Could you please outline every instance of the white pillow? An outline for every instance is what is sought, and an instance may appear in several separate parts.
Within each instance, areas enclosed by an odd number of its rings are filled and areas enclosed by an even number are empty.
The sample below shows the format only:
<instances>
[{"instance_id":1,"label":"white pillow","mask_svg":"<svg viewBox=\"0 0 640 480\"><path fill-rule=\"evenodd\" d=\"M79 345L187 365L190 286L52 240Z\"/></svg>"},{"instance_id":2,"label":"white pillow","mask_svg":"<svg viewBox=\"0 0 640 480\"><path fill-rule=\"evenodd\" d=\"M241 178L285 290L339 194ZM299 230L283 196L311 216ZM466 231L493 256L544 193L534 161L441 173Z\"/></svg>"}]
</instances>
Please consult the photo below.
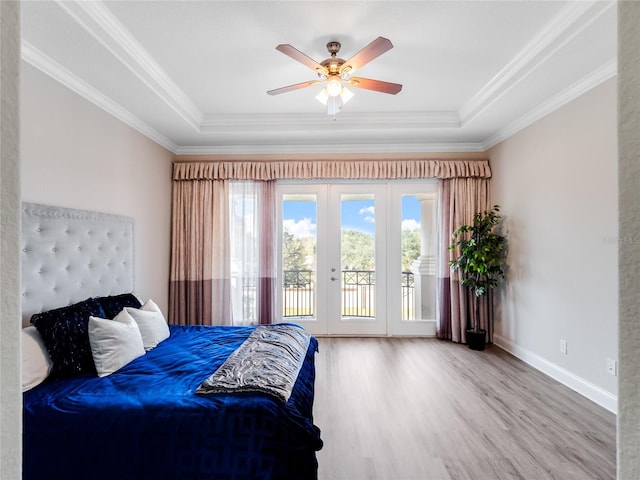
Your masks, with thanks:
<instances>
[{"instance_id":1,"label":"white pillow","mask_svg":"<svg viewBox=\"0 0 640 480\"><path fill-rule=\"evenodd\" d=\"M137 323L127 312L123 310L111 320L104 319L92 316L89 318L88 331L92 354L98 376L103 377L113 373L137 358L145 354L142 338Z\"/></svg>"},{"instance_id":2,"label":"white pillow","mask_svg":"<svg viewBox=\"0 0 640 480\"><path fill-rule=\"evenodd\" d=\"M30 326L23 329L21 334L22 340L22 391L24 392L33 388L43 382L49 375L52 365L49 355L40 335L35 326Z\"/></svg>"},{"instance_id":3,"label":"white pillow","mask_svg":"<svg viewBox=\"0 0 640 480\"><path fill-rule=\"evenodd\" d=\"M125 309L134 319L137 323L141 333L145 350L148 351L154 348L161 342L170 336L169 328L165 319L159 307L149 298L139 310L131 307L125 307Z\"/></svg>"}]
</instances>

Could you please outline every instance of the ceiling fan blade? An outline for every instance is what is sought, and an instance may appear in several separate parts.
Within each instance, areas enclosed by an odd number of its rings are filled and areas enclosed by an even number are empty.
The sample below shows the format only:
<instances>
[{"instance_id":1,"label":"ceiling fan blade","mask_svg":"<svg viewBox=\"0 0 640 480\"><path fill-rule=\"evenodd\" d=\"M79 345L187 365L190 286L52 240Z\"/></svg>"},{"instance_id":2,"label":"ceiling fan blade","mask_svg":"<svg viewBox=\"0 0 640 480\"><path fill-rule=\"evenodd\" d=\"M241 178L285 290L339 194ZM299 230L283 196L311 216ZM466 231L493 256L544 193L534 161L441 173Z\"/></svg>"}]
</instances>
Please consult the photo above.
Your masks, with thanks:
<instances>
[{"instance_id":1,"label":"ceiling fan blade","mask_svg":"<svg viewBox=\"0 0 640 480\"><path fill-rule=\"evenodd\" d=\"M267 94L272 95L276 95L296 90L312 86L322 82L319 80L312 80L295 84L268 91L267 90Z\"/></svg>"},{"instance_id":2,"label":"ceiling fan blade","mask_svg":"<svg viewBox=\"0 0 640 480\"><path fill-rule=\"evenodd\" d=\"M360 88L394 95L398 93L402 90L402 85L400 84L364 78L353 77L348 80L348 85L356 88Z\"/></svg>"},{"instance_id":3,"label":"ceiling fan blade","mask_svg":"<svg viewBox=\"0 0 640 480\"><path fill-rule=\"evenodd\" d=\"M328 70L317 62L305 54L301 52L294 47L288 44L279 44L275 49L279 51L319 73L320 72L324 73L325 75L328 74Z\"/></svg>"},{"instance_id":4,"label":"ceiling fan blade","mask_svg":"<svg viewBox=\"0 0 640 480\"><path fill-rule=\"evenodd\" d=\"M391 41L383 37L378 37L354 55L343 64L341 68L341 72L345 71L345 67L350 67L347 73L352 72L359 69L363 66L392 48L394 47Z\"/></svg>"}]
</instances>

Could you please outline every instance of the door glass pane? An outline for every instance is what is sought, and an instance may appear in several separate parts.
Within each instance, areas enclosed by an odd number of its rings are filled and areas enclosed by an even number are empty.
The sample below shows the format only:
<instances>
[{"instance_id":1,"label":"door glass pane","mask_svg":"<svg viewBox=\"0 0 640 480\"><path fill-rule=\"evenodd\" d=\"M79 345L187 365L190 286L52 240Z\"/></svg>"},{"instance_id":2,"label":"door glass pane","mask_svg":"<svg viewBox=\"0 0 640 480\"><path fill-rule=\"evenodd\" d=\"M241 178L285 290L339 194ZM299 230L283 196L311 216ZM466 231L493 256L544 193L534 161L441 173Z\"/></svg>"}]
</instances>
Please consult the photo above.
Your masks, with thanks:
<instances>
[{"instance_id":1,"label":"door glass pane","mask_svg":"<svg viewBox=\"0 0 640 480\"><path fill-rule=\"evenodd\" d=\"M376 315L375 306L375 199L373 194L342 194L340 201L341 255L341 316L352 319L357 318L372 318Z\"/></svg>"},{"instance_id":2,"label":"door glass pane","mask_svg":"<svg viewBox=\"0 0 640 480\"><path fill-rule=\"evenodd\" d=\"M413 269L417 265L413 265L420 255L420 205L418 200L415 195L403 195L401 204L402 208L401 241L402 273L401 291L402 301L402 320L415 320L415 281Z\"/></svg>"},{"instance_id":3,"label":"door glass pane","mask_svg":"<svg viewBox=\"0 0 640 480\"><path fill-rule=\"evenodd\" d=\"M316 260L317 244L317 196L313 194L291 194L283 196L282 206L283 210L282 242L283 318L300 317L315 317L316 290L317 278Z\"/></svg>"},{"instance_id":4,"label":"door glass pane","mask_svg":"<svg viewBox=\"0 0 640 480\"><path fill-rule=\"evenodd\" d=\"M401 273L402 319L408 321L434 318L435 312L435 257L433 249L433 216L435 212L435 196L432 192L424 194L408 194L402 195L401 210Z\"/></svg>"}]
</instances>

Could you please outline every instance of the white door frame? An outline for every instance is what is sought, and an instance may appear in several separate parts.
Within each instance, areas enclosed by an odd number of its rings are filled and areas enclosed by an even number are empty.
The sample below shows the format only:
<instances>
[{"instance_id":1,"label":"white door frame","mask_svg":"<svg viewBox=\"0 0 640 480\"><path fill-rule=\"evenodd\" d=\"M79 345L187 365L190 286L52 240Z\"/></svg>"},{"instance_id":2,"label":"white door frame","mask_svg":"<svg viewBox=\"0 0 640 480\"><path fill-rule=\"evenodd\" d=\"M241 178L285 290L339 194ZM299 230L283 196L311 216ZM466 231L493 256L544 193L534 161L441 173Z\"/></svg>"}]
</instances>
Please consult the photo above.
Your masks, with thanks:
<instances>
[{"instance_id":1,"label":"white door frame","mask_svg":"<svg viewBox=\"0 0 640 480\"><path fill-rule=\"evenodd\" d=\"M364 319L350 320L341 318L341 302L334 290L340 290L340 281L330 281L331 276L341 272L340 249L330 246L329 228L318 228L316 234L317 243L315 317L282 317L283 307L281 289L276 297L276 311L280 321L290 321L299 324L315 335L410 336L434 336L436 331L435 319L402 320L401 291L401 276L391 272L401 272L401 230L399 222L402 215L401 194L437 193L437 182L427 180L389 181L320 181L288 181L278 182L277 191L278 210L277 215L278 234L277 238L281 240L283 222L281 205L285 195L302 194L316 194L316 221L318 225L327 225L331 218L336 218L333 236L339 243L340 207L339 200L330 204L329 198L343 192L376 194L376 272L387 272L380 275L376 274L376 312L379 322ZM278 265L282 265L282 241L277 242ZM278 267L277 286L283 286L282 269ZM330 289L337 300L329 301ZM388 292L399 292L395 296ZM337 272L331 272L331 268L335 268Z\"/></svg>"},{"instance_id":2,"label":"white door frame","mask_svg":"<svg viewBox=\"0 0 640 480\"><path fill-rule=\"evenodd\" d=\"M327 186L323 184L303 182L278 182L276 190L278 210L276 218L277 224L277 266L276 281L278 285L276 299L276 311L280 321L288 321L299 324L314 335L324 335L328 334L327 311L327 303L317 301L326 297L328 271L324 248L320 245L326 245L326 229L316 229L316 286L314 298L315 312L315 317L282 317L283 303L282 287L284 283L282 267L283 212L282 207L284 195L309 194L316 196L316 224L327 224Z\"/></svg>"},{"instance_id":3,"label":"white door frame","mask_svg":"<svg viewBox=\"0 0 640 480\"><path fill-rule=\"evenodd\" d=\"M388 284L388 292L397 292L396 296L388 293L388 310L387 317L389 336L436 336L436 322L435 315L431 318L418 318L414 320L402 320L401 278L400 274L402 270L401 247L401 225L392 222L401 222L402 214L402 194L433 194L437 198L438 184L434 181L392 182L388 184L389 193L388 198L389 202L388 229L388 250L389 254L387 260ZM436 238L437 230L431 234ZM434 305L436 301L434 293L433 298Z\"/></svg>"},{"instance_id":4,"label":"white door frame","mask_svg":"<svg viewBox=\"0 0 640 480\"><path fill-rule=\"evenodd\" d=\"M328 310L328 335L387 335L386 308L386 279L387 275L386 266L386 227L385 223L387 203L386 198L387 192L386 186L381 183L335 183L329 185L328 191L329 205L327 256L329 273L329 278L337 278L336 282L329 279L327 296ZM342 273L340 241L341 237L341 196L351 194L373 194L375 201L375 283L374 296L376 317L343 317L341 313L342 305L341 299L342 287L341 283Z\"/></svg>"}]
</instances>

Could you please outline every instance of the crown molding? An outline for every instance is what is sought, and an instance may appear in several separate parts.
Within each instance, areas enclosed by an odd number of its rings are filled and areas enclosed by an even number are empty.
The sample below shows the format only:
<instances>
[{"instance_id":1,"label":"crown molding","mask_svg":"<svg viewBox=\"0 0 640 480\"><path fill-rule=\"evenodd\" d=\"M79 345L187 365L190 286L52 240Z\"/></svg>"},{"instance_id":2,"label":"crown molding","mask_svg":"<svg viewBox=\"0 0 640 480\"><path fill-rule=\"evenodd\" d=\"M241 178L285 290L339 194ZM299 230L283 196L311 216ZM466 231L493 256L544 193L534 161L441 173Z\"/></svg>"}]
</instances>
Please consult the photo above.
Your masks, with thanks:
<instances>
[{"instance_id":1,"label":"crown molding","mask_svg":"<svg viewBox=\"0 0 640 480\"><path fill-rule=\"evenodd\" d=\"M166 104L189 124L196 131L200 130L203 114L195 104L173 81L164 70L101 1L68 1L56 0L56 4L64 11L79 25L94 38Z\"/></svg>"},{"instance_id":2,"label":"crown molding","mask_svg":"<svg viewBox=\"0 0 640 480\"><path fill-rule=\"evenodd\" d=\"M527 44L519 53L510 60L504 68L459 109L459 116L463 126L473 120L487 108L520 82L563 46L608 10L616 5L615 1L605 0L573 2L566 7L536 35Z\"/></svg>"},{"instance_id":3,"label":"crown molding","mask_svg":"<svg viewBox=\"0 0 640 480\"><path fill-rule=\"evenodd\" d=\"M63 67L39 50L24 40L21 41L21 53L22 59L82 97L89 101L124 123L160 145L175 154L178 148L174 142L151 127L146 123L123 108L115 102Z\"/></svg>"},{"instance_id":4,"label":"crown molding","mask_svg":"<svg viewBox=\"0 0 640 480\"><path fill-rule=\"evenodd\" d=\"M551 98L545 102L500 130L482 142L484 151L503 141L537 121L570 102L607 80L617 75L617 59L612 59L585 77L566 89Z\"/></svg>"},{"instance_id":5,"label":"crown molding","mask_svg":"<svg viewBox=\"0 0 640 480\"><path fill-rule=\"evenodd\" d=\"M175 155L209 155L222 154L226 155L239 154L322 154L343 153L347 154L364 153L445 153L449 152L462 153L475 153L484 151L482 143L404 143L376 144L369 143L365 144L331 145L324 144L316 145L263 145L185 146L179 147Z\"/></svg>"},{"instance_id":6,"label":"crown molding","mask_svg":"<svg viewBox=\"0 0 640 480\"><path fill-rule=\"evenodd\" d=\"M206 116L201 126L201 133L209 133L225 127L289 127L295 130L312 127L317 128L330 127L334 125L367 129L376 128L402 127L411 128L460 128L460 121L456 112L441 112L436 111L432 112L384 113L341 113L335 117L313 113L297 114L215 115Z\"/></svg>"}]
</instances>

